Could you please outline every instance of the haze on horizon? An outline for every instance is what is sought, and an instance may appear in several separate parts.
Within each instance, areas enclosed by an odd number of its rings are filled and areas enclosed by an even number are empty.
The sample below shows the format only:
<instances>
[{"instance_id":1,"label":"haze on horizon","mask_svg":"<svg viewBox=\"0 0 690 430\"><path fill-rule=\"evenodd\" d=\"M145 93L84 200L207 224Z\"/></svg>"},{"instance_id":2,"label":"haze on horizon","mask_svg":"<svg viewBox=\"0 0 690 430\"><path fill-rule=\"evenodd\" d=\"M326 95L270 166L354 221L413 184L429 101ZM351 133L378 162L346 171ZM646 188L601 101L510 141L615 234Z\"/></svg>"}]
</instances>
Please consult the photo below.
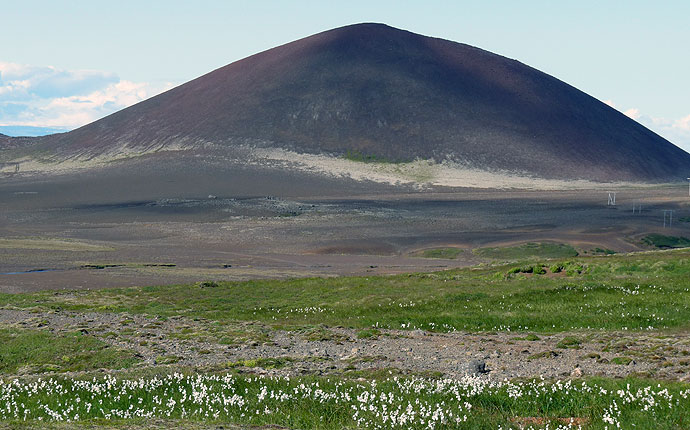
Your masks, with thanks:
<instances>
[{"instance_id":1,"label":"haze on horizon","mask_svg":"<svg viewBox=\"0 0 690 430\"><path fill-rule=\"evenodd\" d=\"M327 29L358 22L380 22L418 33L469 44L515 59L550 74L611 105L686 150L690 151L690 86L686 85L690 59L684 54L690 34L684 18L690 14L690 5L677 0L658 5L642 2L600 4L591 0L570 5L534 1L519 5L508 2L481 5L439 1L417 5L388 1L373 2L353 1L346 6L307 1L286 3L223 1L183 2L152 1L141 4L129 1L114 3L77 1L64 3L38 1L4 6L0 38L11 41L0 55L0 134L40 134L42 128L49 128L51 132L76 128L239 59Z\"/></svg>"}]
</instances>

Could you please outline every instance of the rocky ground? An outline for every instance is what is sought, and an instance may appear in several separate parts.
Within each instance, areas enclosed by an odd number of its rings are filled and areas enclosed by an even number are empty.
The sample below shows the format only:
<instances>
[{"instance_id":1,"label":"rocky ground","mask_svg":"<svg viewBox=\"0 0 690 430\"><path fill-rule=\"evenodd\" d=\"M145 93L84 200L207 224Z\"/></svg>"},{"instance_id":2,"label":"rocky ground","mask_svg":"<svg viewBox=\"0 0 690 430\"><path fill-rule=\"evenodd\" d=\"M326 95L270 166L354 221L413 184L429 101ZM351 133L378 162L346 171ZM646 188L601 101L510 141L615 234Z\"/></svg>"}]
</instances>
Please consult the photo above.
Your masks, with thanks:
<instances>
[{"instance_id":1,"label":"rocky ground","mask_svg":"<svg viewBox=\"0 0 690 430\"><path fill-rule=\"evenodd\" d=\"M107 313L76 313L61 311L41 311L2 309L0 313L0 326L46 330L59 334L80 331L85 335L97 337L114 347L135 351L142 367L169 365L196 368L232 368L245 372L288 375L307 374L321 375L379 371L409 374L433 374L453 377L468 373L480 373L489 378L562 378L590 376L622 377L632 375L684 381L690 381L690 332L583 332L544 334L510 333L435 333L418 330L392 330L335 328L311 326L286 331L251 322L224 324L205 320L176 317L164 319L138 315ZM26 367L20 370L21 374L37 373L36 369Z\"/></svg>"}]
</instances>

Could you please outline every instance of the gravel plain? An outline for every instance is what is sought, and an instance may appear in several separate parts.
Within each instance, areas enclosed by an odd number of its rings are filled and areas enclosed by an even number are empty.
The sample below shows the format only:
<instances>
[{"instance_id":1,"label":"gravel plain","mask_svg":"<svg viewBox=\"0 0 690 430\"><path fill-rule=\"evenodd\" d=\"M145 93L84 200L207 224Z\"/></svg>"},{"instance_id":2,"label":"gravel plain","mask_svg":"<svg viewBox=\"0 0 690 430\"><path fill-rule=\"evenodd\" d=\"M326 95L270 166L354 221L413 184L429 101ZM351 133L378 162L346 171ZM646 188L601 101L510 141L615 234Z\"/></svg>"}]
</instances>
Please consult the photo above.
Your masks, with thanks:
<instances>
[{"instance_id":1,"label":"gravel plain","mask_svg":"<svg viewBox=\"0 0 690 430\"><path fill-rule=\"evenodd\" d=\"M80 331L85 335L97 337L113 347L135 351L140 366L176 366L199 369L213 369L232 368L251 373L297 375L302 374L323 375L356 372L387 371L404 374L420 374L456 377L471 373L497 379L540 378L554 379L589 376L623 377L632 375L682 381L690 381L690 332L580 332L545 334L499 332L485 333L440 333L417 330L356 330L345 328L314 327L292 331L278 330L253 322L242 322L217 328L212 321L174 317L164 319L140 315L107 313L38 312L30 310L0 309L0 327L12 327L46 330L58 334ZM240 333L235 342L222 341L227 333ZM19 373L30 374L35 370L26 367Z\"/></svg>"}]
</instances>

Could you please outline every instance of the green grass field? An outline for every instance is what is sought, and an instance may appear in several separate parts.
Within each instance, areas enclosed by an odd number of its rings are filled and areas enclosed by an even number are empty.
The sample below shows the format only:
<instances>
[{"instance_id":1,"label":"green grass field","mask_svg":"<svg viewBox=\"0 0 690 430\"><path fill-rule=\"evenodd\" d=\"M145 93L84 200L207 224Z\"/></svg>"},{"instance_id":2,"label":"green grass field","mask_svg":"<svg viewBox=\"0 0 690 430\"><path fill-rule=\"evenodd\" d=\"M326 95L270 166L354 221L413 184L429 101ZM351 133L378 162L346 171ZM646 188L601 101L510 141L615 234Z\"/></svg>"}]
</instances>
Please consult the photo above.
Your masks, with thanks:
<instances>
[{"instance_id":1,"label":"green grass field","mask_svg":"<svg viewBox=\"0 0 690 430\"><path fill-rule=\"evenodd\" d=\"M690 247L690 239L684 237L668 236L657 234L651 234L646 236L642 240L643 242L651 246L662 249L683 248Z\"/></svg>"},{"instance_id":2,"label":"green grass field","mask_svg":"<svg viewBox=\"0 0 690 430\"><path fill-rule=\"evenodd\" d=\"M516 429L536 418L553 428L563 428L571 420L590 429L616 428L621 424L635 423L635 429L681 429L690 417L690 389L687 385L670 383L656 384L638 380L540 381L493 382L471 377L456 380L390 377L365 381L337 380L309 377L300 378L243 376L234 374L190 374L174 373L134 378L94 377L87 379L63 378L0 384L0 420L21 426L21 422L71 422L120 424L124 428L147 419L177 420L176 428L185 428L184 422L236 423L251 426L271 426L300 429Z\"/></svg>"},{"instance_id":3,"label":"green grass field","mask_svg":"<svg viewBox=\"0 0 690 430\"><path fill-rule=\"evenodd\" d=\"M127 312L166 317L177 315L205 318L223 323L239 321L257 321L279 328L297 328L307 325L343 326L348 327L418 328L437 331L493 331L498 330L550 332L584 329L639 330L689 327L690 316L690 251L679 250L599 257L582 257L566 260L542 260L543 267L583 267L582 273L564 270L556 276L518 273L509 274L522 264L481 267L440 272L386 276L259 280L240 282L218 282L214 288L204 288L201 284L96 290L63 294L51 292L0 295L0 306L49 310L57 308L76 311Z\"/></svg>"},{"instance_id":4,"label":"green grass field","mask_svg":"<svg viewBox=\"0 0 690 430\"><path fill-rule=\"evenodd\" d=\"M460 254L464 252L463 250L458 248L449 247L447 248L436 248L423 250L418 252L413 255L418 256L424 258L447 259L456 259Z\"/></svg>"},{"instance_id":5,"label":"green grass field","mask_svg":"<svg viewBox=\"0 0 690 430\"><path fill-rule=\"evenodd\" d=\"M501 260L520 260L530 258L563 258L574 257L579 254L572 246L565 244L541 243L529 243L512 247L480 248L473 250L474 254L480 257Z\"/></svg>"},{"instance_id":6,"label":"green grass field","mask_svg":"<svg viewBox=\"0 0 690 430\"><path fill-rule=\"evenodd\" d=\"M638 429L683 429L690 420L690 384L632 379L591 379L571 381L524 381L489 382L475 378L455 379L388 374L388 370L326 376L264 377L240 374L241 368L279 369L290 364L290 358L261 358L229 363L222 369L198 370L170 367L121 369L118 379L89 372L77 377L42 378L13 376L27 369L56 372L127 368L137 364L132 353L109 347L96 338L79 334L55 335L43 330L8 327L0 330L0 373L10 378L0 381L0 428L90 428L106 424L117 429L144 429L155 419L159 427L196 428L198 423L311 429L416 428L515 429L565 426L568 418L576 419L583 429L629 428L633 422ZM339 326L356 328L358 338L377 338L382 328L485 332L502 331L523 332L528 340L538 341L542 333L577 331L577 336L567 336L555 347L560 350L578 349L586 333L613 330L660 330L667 334L690 328L690 250L665 250L626 255L577 256L557 245L547 252L565 252L568 257L550 258L532 255L522 261L439 272L384 276L212 282L185 285L0 295L0 307L45 312L61 311L139 314L164 318L179 316L209 319L203 326L219 343L238 343L267 336L261 330L282 329L298 331L307 339L339 341L325 328ZM199 333L181 331L172 335L182 339ZM73 427L59 423L72 420ZM533 248L545 252L542 245Z\"/></svg>"},{"instance_id":7,"label":"green grass field","mask_svg":"<svg viewBox=\"0 0 690 430\"><path fill-rule=\"evenodd\" d=\"M40 372L45 371L74 371L91 370L99 368L126 368L137 362L131 352L118 350L93 337L84 336L79 332L58 336L45 331L39 330L11 329L5 328L0 330L0 373L13 373L24 371Z\"/></svg>"}]
</instances>

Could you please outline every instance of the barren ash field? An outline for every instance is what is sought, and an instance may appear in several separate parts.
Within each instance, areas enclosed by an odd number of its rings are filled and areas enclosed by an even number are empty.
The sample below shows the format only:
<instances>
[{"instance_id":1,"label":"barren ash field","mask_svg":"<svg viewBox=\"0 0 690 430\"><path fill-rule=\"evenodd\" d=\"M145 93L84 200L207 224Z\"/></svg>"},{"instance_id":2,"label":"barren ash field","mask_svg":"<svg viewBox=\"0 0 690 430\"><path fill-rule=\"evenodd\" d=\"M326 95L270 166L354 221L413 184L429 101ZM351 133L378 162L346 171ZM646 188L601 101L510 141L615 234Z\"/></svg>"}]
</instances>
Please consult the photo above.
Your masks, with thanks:
<instances>
[{"instance_id":1,"label":"barren ash field","mask_svg":"<svg viewBox=\"0 0 690 430\"><path fill-rule=\"evenodd\" d=\"M96 289L113 286L138 286L152 284L192 283L202 279L230 281L263 278L391 274L450 269L518 259L524 255L517 251L507 259L487 249L519 246L531 242L569 246L568 257L656 250L655 244L644 241L651 233L677 237L688 236L690 205L685 185L647 186L616 188L616 206L608 205L608 189L566 190L483 189L430 187L424 189L344 180L341 184L327 178L309 177L314 182L303 188L286 191L284 195L246 195L247 184L225 179L189 191L177 189L173 183L166 191L136 190L137 184L126 184L126 176L117 169L115 179L101 173L94 179L89 172L59 176L54 179L7 177L0 187L2 213L0 252L2 256L0 287L5 292L23 292L50 289ZM257 180L291 181L276 170L256 171ZM673 225L664 227L663 210L674 209ZM107 188L109 184L125 185L121 191Z\"/></svg>"},{"instance_id":2,"label":"barren ash field","mask_svg":"<svg viewBox=\"0 0 690 430\"><path fill-rule=\"evenodd\" d=\"M0 136L0 429L615 429L690 429L690 199L687 181L690 155L617 111L569 85L524 64L470 46L423 36L379 24L360 24L324 32L246 58L68 133L32 138Z\"/></svg>"}]
</instances>

